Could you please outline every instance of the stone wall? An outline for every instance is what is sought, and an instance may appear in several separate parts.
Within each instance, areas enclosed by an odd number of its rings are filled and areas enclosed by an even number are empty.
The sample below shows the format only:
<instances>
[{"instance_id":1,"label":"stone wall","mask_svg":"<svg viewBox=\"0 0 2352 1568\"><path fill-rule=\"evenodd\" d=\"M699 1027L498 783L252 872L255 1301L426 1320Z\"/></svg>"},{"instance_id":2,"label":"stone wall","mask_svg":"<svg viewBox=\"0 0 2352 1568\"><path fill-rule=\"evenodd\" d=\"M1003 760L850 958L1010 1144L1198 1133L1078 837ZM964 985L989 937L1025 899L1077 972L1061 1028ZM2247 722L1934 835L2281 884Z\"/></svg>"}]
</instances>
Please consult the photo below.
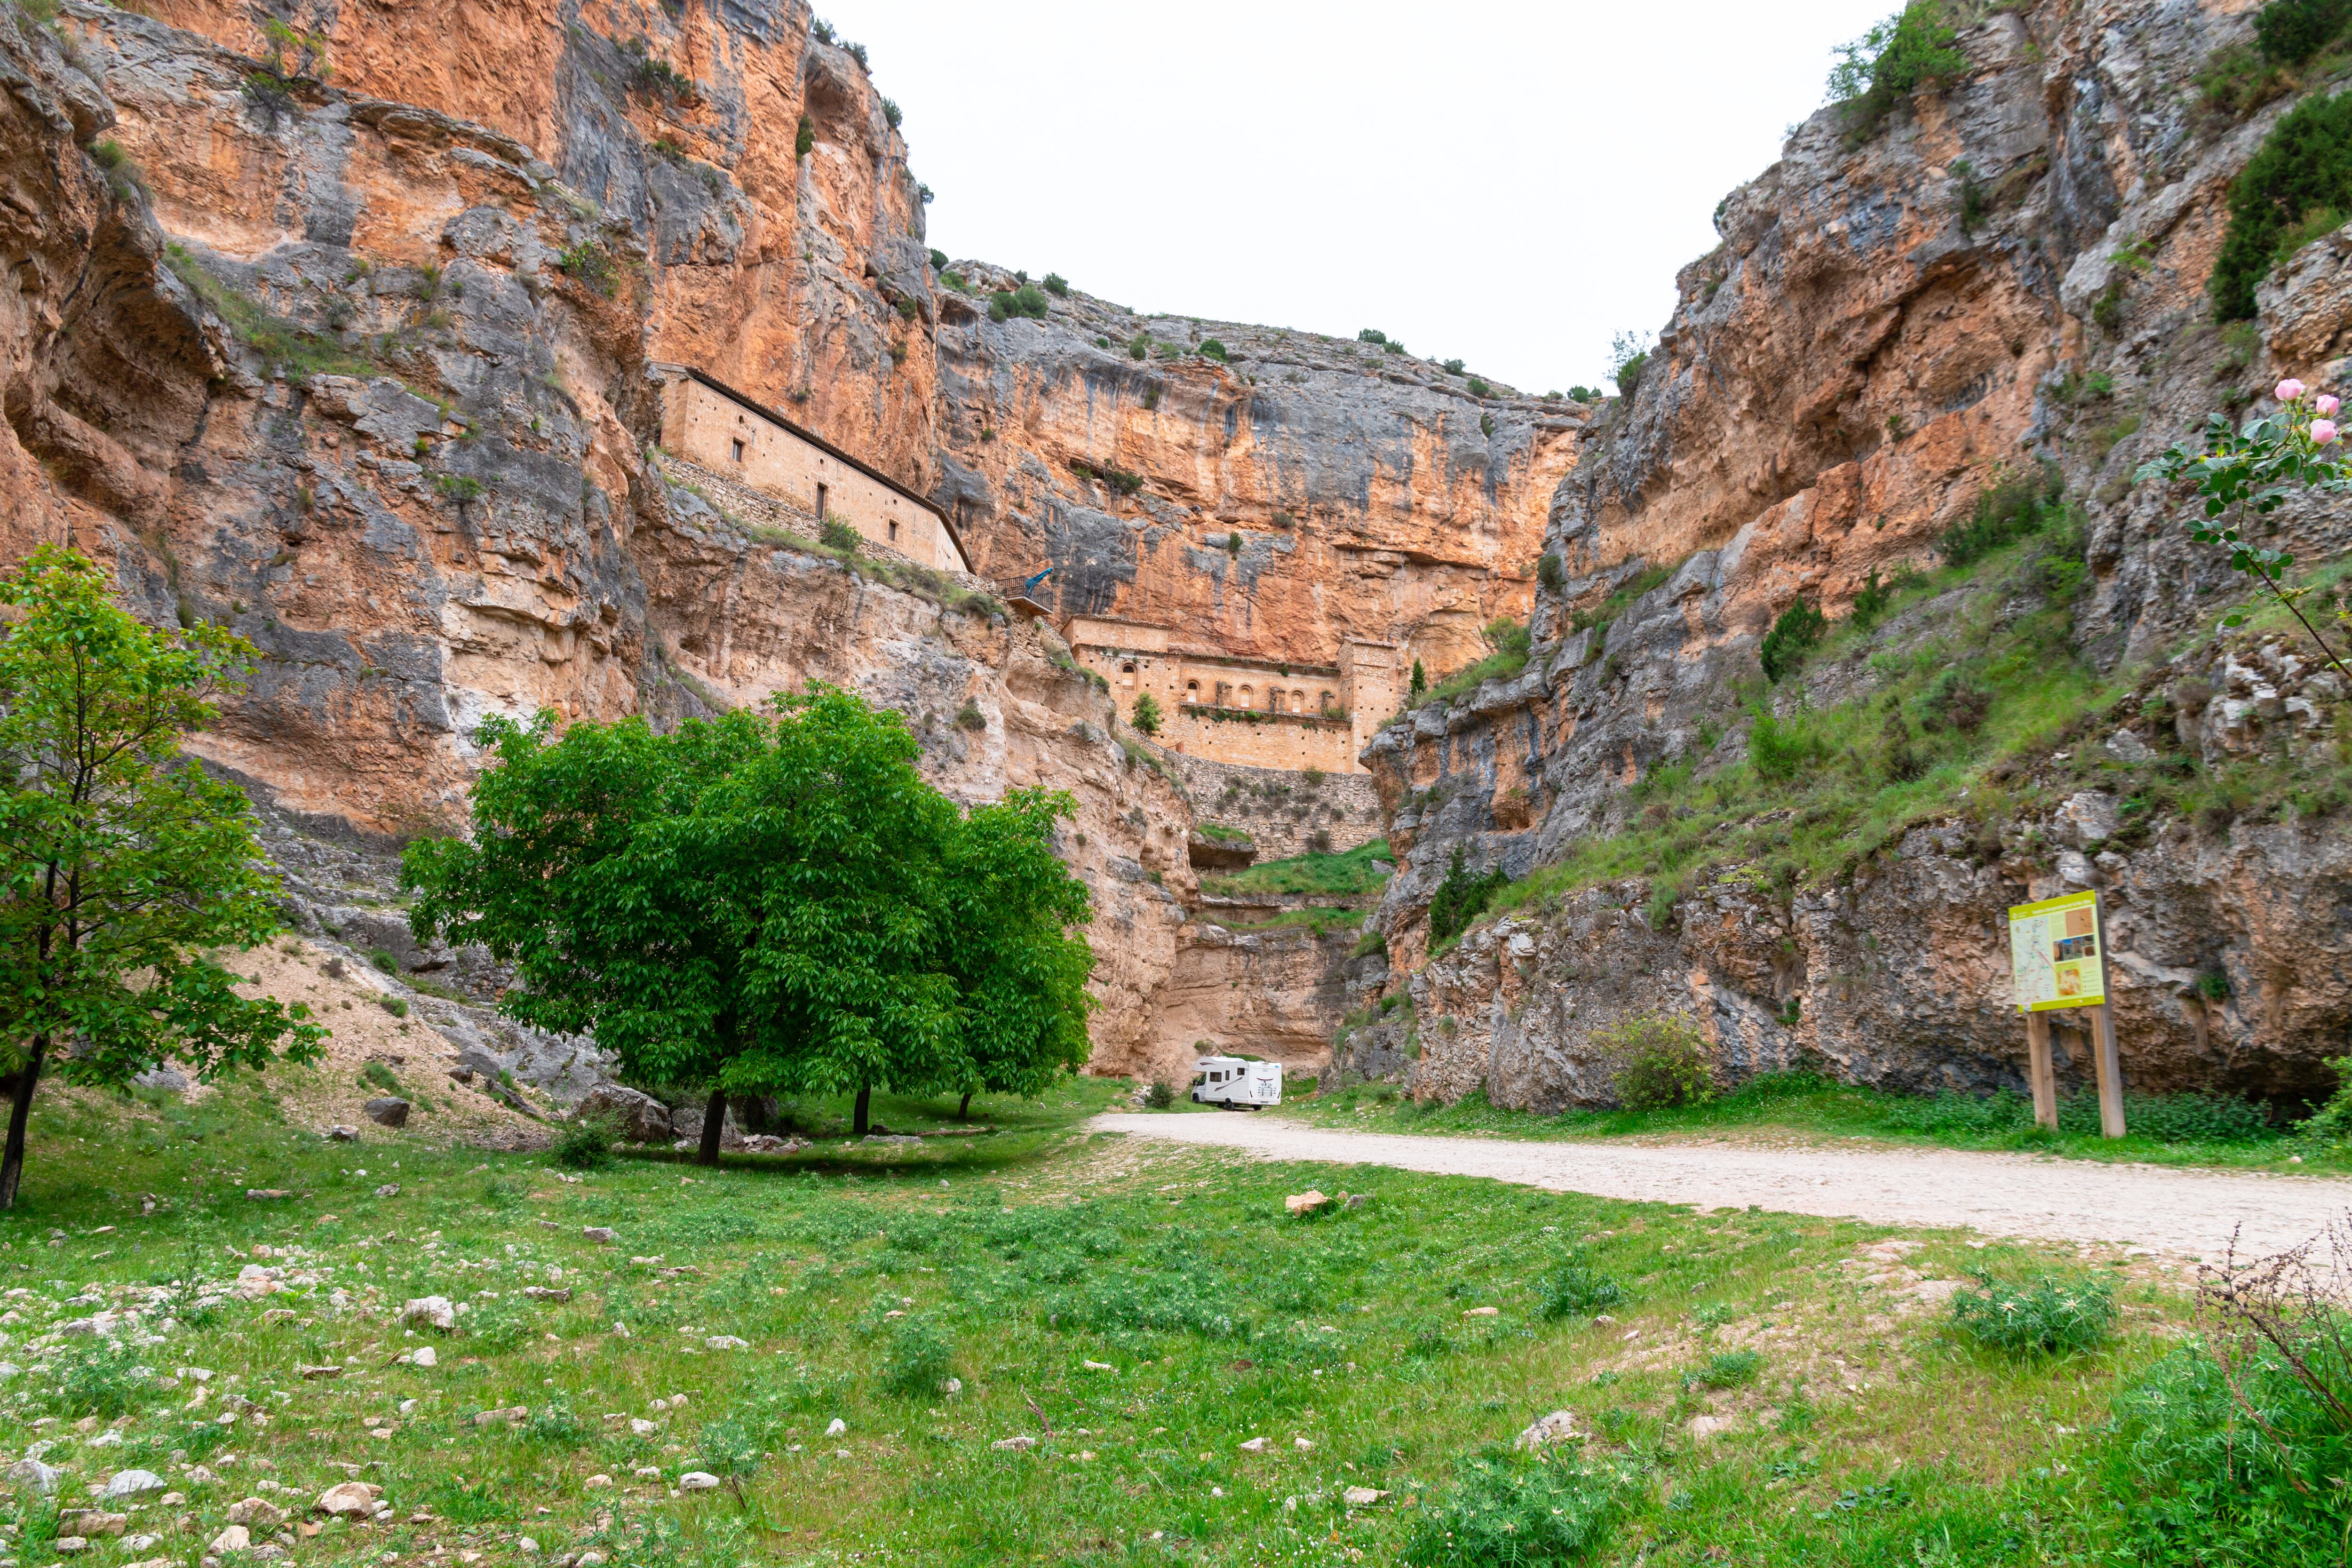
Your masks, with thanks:
<instances>
[{"instance_id":1,"label":"stone wall","mask_svg":"<svg viewBox=\"0 0 2352 1568\"><path fill-rule=\"evenodd\" d=\"M1330 852L1345 852L1381 836L1384 819L1379 796L1369 775L1330 773L1313 783L1294 771L1234 764L1192 755L1166 753L1181 778L1198 819L1239 829L1251 835L1259 862L1293 858L1309 852L1318 834L1328 834Z\"/></svg>"}]
</instances>

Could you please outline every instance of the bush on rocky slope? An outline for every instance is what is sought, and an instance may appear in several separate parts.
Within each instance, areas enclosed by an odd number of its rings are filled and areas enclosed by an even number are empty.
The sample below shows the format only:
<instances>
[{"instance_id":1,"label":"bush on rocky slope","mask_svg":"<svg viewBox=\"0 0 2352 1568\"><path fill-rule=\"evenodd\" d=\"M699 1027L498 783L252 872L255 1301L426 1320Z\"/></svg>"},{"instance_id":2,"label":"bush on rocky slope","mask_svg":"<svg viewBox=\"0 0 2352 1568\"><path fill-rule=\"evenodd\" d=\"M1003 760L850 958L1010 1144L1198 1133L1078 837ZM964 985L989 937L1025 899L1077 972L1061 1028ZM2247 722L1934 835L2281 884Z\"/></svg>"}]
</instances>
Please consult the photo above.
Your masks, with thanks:
<instances>
[{"instance_id":1,"label":"bush on rocky slope","mask_svg":"<svg viewBox=\"0 0 2352 1568\"><path fill-rule=\"evenodd\" d=\"M2309 214L2352 212L2352 91L2306 100L2284 116L2231 187L2230 225L2210 283L2216 316L2222 321L2251 319L2256 312L2255 291Z\"/></svg>"}]
</instances>

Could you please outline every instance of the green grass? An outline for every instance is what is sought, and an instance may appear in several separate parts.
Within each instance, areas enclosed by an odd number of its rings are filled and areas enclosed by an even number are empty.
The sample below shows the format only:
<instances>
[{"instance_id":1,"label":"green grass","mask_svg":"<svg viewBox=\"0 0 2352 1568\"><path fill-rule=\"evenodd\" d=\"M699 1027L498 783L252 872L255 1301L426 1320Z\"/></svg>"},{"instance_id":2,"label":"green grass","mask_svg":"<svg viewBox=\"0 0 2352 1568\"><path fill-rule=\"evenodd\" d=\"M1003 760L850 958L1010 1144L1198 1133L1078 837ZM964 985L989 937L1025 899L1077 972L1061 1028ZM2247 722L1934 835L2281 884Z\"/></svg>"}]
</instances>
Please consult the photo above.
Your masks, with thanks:
<instances>
[{"instance_id":1,"label":"green grass","mask_svg":"<svg viewBox=\"0 0 2352 1568\"><path fill-rule=\"evenodd\" d=\"M1370 913L1368 910L1314 907L1283 910L1267 920L1250 923L1227 925L1226 929L1237 934L1250 934L1297 928L1310 929L1318 938L1338 933L1360 932Z\"/></svg>"},{"instance_id":2,"label":"green grass","mask_svg":"<svg viewBox=\"0 0 2352 1568\"><path fill-rule=\"evenodd\" d=\"M0 1267L29 1292L0 1412L0 1445L19 1452L41 1418L70 1500L120 1467L162 1469L187 1501L132 1514L166 1556L190 1563L248 1491L299 1506L361 1464L401 1522L333 1523L298 1548L303 1564L520 1558L516 1541L666 1568L894 1561L942 1564L1447 1561L1429 1531L1476 1524L1487 1499L1587 1497L1579 1465L1607 1474L1586 1561L1605 1563L2078 1562L2108 1540L2107 1410L2168 1347L2186 1308L2152 1268L2112 1271L2123 1324L2096 1352L2022 1361L1982 1347L1923 1311L1862 1251L1888 1233L1841 1220L1637 1205L1370 1168L1259 1164L1082 1132L1074 1123L1125 1086L1077 1082L1036 1106L986 1105L998 1137L847 1146L709 1169L633 1156L571 1181L550 1162L367 1130L359 1145L333 1144L278 1116L263 1088L242 1081L199 1107L47 1095L37 1110L23 1205L0 1220ZM1906 1264L1926 1278L2030 1278L2050 1261L2034 1249L1923 1234ZM130 1290L164 1338L135 1352L41 1331ZM1563 1405L1591 1439L1546 1467L1508 1455L1514 1433ZM433 1293L467 1304L455 1335L401 1327L400 1303ZM1363 1192L1367 1203L1295 1220L1281 1199L1310 1184ZM284 1269L286 1292L244 1301L223 1289L247 1263ZM876 1114L894 1126L945 1122L951 1105L884 1100ZM76 1422L121 1411L121 1445L100 1448ZM37 1552L55 1516L28 1507L21 1549ZM716 1490L672 1495L690 1468L727 1479ZM211 1368L210 1397L193 1407L184 1367ZM807 1101L794 1112L830 1129L838 1103ZM236 1395L269 1419L215 1422ZM109 1567L132 1553L107 1536L89 1553ZM1350 1486L1386 1491L1379 1504L1345 1506ZM476 1413L520 1406L525 1417L478 1426ZM582 1226L614 1226L618 1245L593 1246ZM396 1363L433 1343L436 1368Z\"/></svg>"},{"instance_id":3,"label":"green grass","mask_svg":"<svg viewBox=\"0 0 2352 1568\"><path fill-rule=\"evenodd\" d=\"M1313 895L1359 898L1377 894L1394 872L1394 861L1385 838L1378 838L1339 854L1311 853L1284 859L1260 862L1239 873L1202 878L1202 892L1213 897L1238 898L1257 895Z\"/></svg>"},{"instance_id":4,"label":"green grass","mask_svg":"<svg viewBox=\"0 0 2352 1568\"><path fill-rule=\"evenodd\" d=\"M2352 1169L2352 1152L2296 1139L2286 1126L2265 1125L2260 1107L2221 1097L2126 1095L2127 1138L2111 1141L2101 1137L2095 1098L2086 1094L2061 1100L2060 1129L2053 1134L2034 1125L2030 1100L2017 1094L1914 1096L1841 1084L1800 1071L1760 1076L1706 1104L1654 1110L1574 1110L1550 1115L1496 1108L1477 1090L1452 1106L1421 1105L1370 1085L1285 1103L1284 1112L1322 1123L1391 1131L1479 1132L1539 1141L1710 1133L1738 1130L1822 1140L1862 1138L1948 1148L2032 1152L2095 1161L2322 1171Z\"/></svg>"}]
</instances>

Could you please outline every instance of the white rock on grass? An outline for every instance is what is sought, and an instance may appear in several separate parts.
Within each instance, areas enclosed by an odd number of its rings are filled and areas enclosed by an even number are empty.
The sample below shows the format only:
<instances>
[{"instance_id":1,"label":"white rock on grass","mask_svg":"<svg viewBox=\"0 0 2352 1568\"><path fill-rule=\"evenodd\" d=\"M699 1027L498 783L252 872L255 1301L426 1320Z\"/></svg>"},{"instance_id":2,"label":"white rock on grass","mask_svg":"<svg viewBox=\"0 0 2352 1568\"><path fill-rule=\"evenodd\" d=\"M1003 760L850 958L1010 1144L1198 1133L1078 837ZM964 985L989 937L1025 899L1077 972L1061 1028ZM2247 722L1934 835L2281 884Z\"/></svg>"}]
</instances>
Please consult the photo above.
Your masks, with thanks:
<instances>
[{"instance_id":1,"label":"white rock on grass","mask_svg":"<svg viewBox=\"0 0 2352 1568\"><path fill-rule=\"evenodd\" d=\"M457 1326L457 1310L447 1297L436 1296L407 1300L403 1308L400 1321L404 1324L425 1324L446 1331L453 1331Z\"/></svg>"},{"instance_id":2,"label":"white rock on grass","mask_svg":"<svg viewBox=\"0 0 2352 1568\"><path fill-rule=\"evenodd\" d=\"M1380 1501L1390 1494L1385 1490L1359 1486L1347 1489L1343 1495L1346 1504L1352 1508L1369 1507Z\"/></svg>"},{"instance_id":3,"label":"white rock on grass","mask_svg":"<svg viewBox=\"0 0 2352 1568\"><path fill-rule=\"evenodd\" d=\"M207 1551L215 1554L247 1552L252 1545L249 1530L245 1526L233 1524L226 1527L217 1533L208 1544Z\"/></svg>"},{"instance_id":4,"label":"white rock on grass","mask_svg":"<svg viewBox=\"0 0 2352 1568\"><path fill-rule=\"evenodd\" d=\"M1514 1447L1520 1450L1536 1450L1561 1442L1582 1440L1584 1435L1576 1428L1574 1412L1564 1408L1556 1410L1539 1417L1517 1436Z\"/></svg>"},{"instance_id":5,"label":"white rock on grass","mask_svg":"<svg viewBox=\"0 0 2352 1568\"><path fill-rule=\"evenodd\" d=\"M749 1348L749 1342L739 1337L722 1334L707 1337L705 1342L708 1347L714 1350L727 1350Z\"/></svg>"},{"instance_id":6,"label":"white rock on grass","mask_svg":"<svg viewBox=\"0 0 2352 1568\"><path fill-rule=\"evenodd\" d=\"M108 1481L101 1495L110 1500L164 1489L168 1484L163 1478L151 1471L134 1468L118 1471Z\"/></svg>"},{"instance_id":7,"label":"white rock on grass","mask_svg":"<svg viewBox=\"0 0 2352 1568\"><path fill-rule=\"evenodd\" d=\"M1264 1453L1267 1447L1267 1440L1263 1436L1256 1436L1243 1442L1238 1446L1242 1451L1252 1453Z\"/></svg>"},{"instance_id":8,"label":"white rock on grass","mask_svg":"<svg viewBox=\"0 0 2352 1568\"><path fill-rule=\"evenodd\" d=\"M992 1445L992 1449L1010 1451L1025 1451L1035 1447L1037 1439L1026 1435L1017 1435L994 1441Z\"/></svg>"},{"instance_id":9,"label":"white rock on grass","mask_svg":"<svg viewBox=\"0 0 2352 1568\"><path fill-rule=\"evenodd\" d=\"M824 1432L824 1436L831 1437L844 1436L846 1431L845 1420L835 1416L829 1424Z\"/></svg>"},{"instance_id":10,"label":"white rock on grass","mask_svg":"<svg viewBox=\"0 0 2352 1568\"><path fill-rule=\"evenodd\" d=\"M694 1491L716 1489L721 1483L715 1474L700 1471L689 1471L680 1476L677 1485L681 1490Z\"/></svg>"},{"instance_id":11,"label":"white rock on grass","mask_svg":"<svg viewBox=\"0 0 2352 1568\"><path fill-rule=\"evenodd\" d=\"M54 1491L61 1472L35 1458L26 1458L10 1466L5 1473L7 1479L29 1484L44 1495Z\"/></svg>"},{"instance_id":12,"label":"white rock on grass","mask_svg":"<svg viewBox=\"0 0 2352 1568\"><path fill-rule=\"evenodd\" d=\"M641 1417L630 1419L629 1425L632 1434L639 1438L653 1436L658 1429L658 1423Z\"/></svg>"},{"instance_id":13,"label":"white rock on grass","mask_svg":"<svg viewBox=\"0 0 2352 1568\"><path fill-rule=\"evenodd\" d=\"M586 1489L598 1489L610 1488L614 1484L612 1476L599 1473L587 1478L583 1484Z\"/></svg>"},{"instance_id":14,"label":"white rock on grass","mask_svg":"<svg viewBox=\"0 0 2352 1568\"><path fill-rule=\"evenodd\" d=\"M314 1505L316 1510L329 1515L360 1519L371 1517L377 1511L376 1503L381 1495L381 1489L370 1483L346 1481L331 1488L320 1495Z\"/></svg>"},{"instance_id":15,"label":"white rock on grass","mask_svg":"<svg viewBox=\"0 0 2352 1568\"><path fill-rule=\"evenodd\" d=\"M660 1480L662 1474L661 1469L656 1466L637 1467L633 1472L634 1478L642 1480Z\"/></svg>"}]
</instances>

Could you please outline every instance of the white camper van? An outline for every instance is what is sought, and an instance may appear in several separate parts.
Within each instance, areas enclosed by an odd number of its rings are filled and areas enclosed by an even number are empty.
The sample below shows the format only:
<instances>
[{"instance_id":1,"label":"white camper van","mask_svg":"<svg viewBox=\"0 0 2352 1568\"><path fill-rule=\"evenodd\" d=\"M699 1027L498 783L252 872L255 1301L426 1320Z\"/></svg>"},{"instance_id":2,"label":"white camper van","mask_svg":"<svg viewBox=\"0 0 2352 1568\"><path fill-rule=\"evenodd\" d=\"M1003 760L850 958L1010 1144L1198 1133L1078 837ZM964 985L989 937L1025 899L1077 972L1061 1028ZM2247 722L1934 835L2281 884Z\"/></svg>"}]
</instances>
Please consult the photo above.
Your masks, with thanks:
<instances>
[{"instance_id":1,"label":"white camper van","mask_svg":"<svg viewBox=\"0 0 2352 1568\"><path fill-rule=\"evenodd\" d=\"M1197 1059L1191 1097L1194 1102L1223 1105L1232 1109L1251 1109L1281 1103L1281 1068L1278 1063L1253 1061L1235 1057L1215 1056Z\"/></svg>"}]
</instances>

